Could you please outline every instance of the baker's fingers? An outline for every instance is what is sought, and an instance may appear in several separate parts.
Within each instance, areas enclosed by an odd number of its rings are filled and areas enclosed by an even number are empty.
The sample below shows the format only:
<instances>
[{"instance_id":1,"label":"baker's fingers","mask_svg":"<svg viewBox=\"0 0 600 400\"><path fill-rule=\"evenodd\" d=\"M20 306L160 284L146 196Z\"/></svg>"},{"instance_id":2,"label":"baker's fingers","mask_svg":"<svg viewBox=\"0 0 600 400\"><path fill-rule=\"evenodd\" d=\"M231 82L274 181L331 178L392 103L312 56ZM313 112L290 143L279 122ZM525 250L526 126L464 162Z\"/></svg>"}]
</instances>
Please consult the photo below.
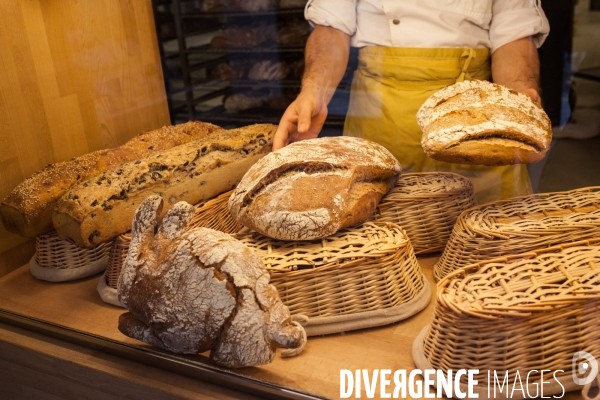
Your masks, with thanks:
<instances>
[{"instance_id":1,"label":"baker's fingers","mask_svg":"<svg viewBox=\"0 0 600 400\"><path fill-rule=\"evenodd\" d=\"M273 151L275 151L286 146L290 141L290 136L295 128L298 118L295 110L294 103L287 108L282 117L279 124L274 137L273 142Z\"/></svg>"},{"instance_id":2,"label":"baker's fingers","mask_svg":"<svg viewBox=\"0 0 600 400\"><path fill-rule=\"evenodd\" d=\"M298 128L297 130L299 134L306 133L310 129L312 117L313 117L314 107L311 103L307 102L303 102L299 104L298 123Z\"/></svg>"},{"instance_id":3,"label":"baker's fingers","mask_svg":"<svg viewBox=\"0 0 600 400\"><path fill-rule=\"evenodd\" d=\"M531 98L531 99L539 105L541 105L541 98L536 89L530 88L531 89L527 89L522 93L524 94Z\"/></svg>"},{"instance_id":4,"label":"baker's fingers","mask_svg":"<svg viewBox=\"0 0 600 400\"><path fill-rule=\"evenodd\" d=\"M274 137L273 142L272 150L275 151L286 146L288 143L288 134L287 123L280 122Z\"/></svg>"}]
</instances>

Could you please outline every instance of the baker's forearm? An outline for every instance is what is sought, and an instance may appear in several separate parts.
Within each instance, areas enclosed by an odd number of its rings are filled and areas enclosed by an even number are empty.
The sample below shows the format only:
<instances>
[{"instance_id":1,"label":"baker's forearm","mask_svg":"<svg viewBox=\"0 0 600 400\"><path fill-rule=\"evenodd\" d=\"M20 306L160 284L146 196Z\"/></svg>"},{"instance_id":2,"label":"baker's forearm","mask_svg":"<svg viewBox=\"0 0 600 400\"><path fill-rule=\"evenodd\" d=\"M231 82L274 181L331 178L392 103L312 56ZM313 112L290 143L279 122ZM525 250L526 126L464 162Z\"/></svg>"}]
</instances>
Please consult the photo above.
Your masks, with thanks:
<instances>
[{"instance_id":1,"label":"baker's forearm","mask_svg":"<svg viewBox=\"0 0 600 400\"><path fill-rule=\"evenodd\" d=\"M328 104L344 74L347 66L349 54L350 38L347 34L334 28L317 25L311 34L307 42L305 52L305 70L302 83L302 91L311 91L318 95L325 104Z\"/></svg>"},{"instance_id":2,"label":"baker's forearm","mask_svg":"<svg viewBox=\"0 0 600 400\"><path fill-rule=\"evenodd\" d=\"M317 25L307 41L305 53L305 70L302 82L301 92L295 100L288 106L281 119L273 141L273 151L277 150L292 142L318 137L327 117L327 106L344 74L348 61L350 39L348 35L334 28Z\"/></svg>"},{"instance_id":3,"label":"baker's forearm","mask_svg":"<svg viewBox=\"0 0 600 400\"><path fill-rule=\"evenodd\" d=\"M539 93L539 59L537 50L531 39L527 37L504 45L497 49L492 55L492 76L495 83L501 84L519 92L525 93L532 89Z\"/></svg>"}]
</instances>

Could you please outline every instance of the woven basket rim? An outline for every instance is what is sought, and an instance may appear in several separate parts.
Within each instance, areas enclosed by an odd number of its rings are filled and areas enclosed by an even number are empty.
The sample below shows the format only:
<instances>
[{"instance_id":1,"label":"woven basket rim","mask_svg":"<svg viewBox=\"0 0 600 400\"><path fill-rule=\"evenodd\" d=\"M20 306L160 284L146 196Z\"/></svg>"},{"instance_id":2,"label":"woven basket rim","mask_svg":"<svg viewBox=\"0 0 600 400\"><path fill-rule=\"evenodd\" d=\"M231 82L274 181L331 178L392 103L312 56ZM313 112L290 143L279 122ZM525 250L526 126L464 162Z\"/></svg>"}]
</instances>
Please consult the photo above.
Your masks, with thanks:
<instances>
[{"instance_id":1,"label":"woven basket rim","mask_svg":"<svg viewBox=\"0 0 600 400\"><path fill-rule=\"evenodd\" d=\"M404 229L398 225L391 222L369 221L358 226L339 231L332 235L325 238L319 239L292 242L273 239L252 231L244 231L231 235L235 238L244 242L244 239L258 236L267 242L287 246L292 245L301 247L302 245L315 246L324 241L335 242L338 238L343 237L347 234L351 234L358 229L370 230L374 228L382 232L386 230L394 233L394 236L401 235L401 241L394 241L395 247L386 249L386 251L379 251L371 256L356 257L352 260L345 258L340 259L342 263L352 262L356 262L367 259L377 258L394 253L400 248L404 247L410 243L410 241ZM270 274L285 274L289 277L313 273L316 271L331 271L348 267L331 262L321 266L292 270L285 270L266 267ZM382 245L389 242L380 241Z\"/></svg>"},{"instance_id":2,"label":"woven basket rim","mask_svg":"<svg viewBox=\"0 0 600 400\"><path fill-rule=\"evenodd\" d=\"M525 253L509 255L504 257L500 257L474 263L457 269L451 272L437 283L436 297L438 304L445 304L456 310L464 313L482 318L495 319L508 316L513 317L528 317L534 312L551 310L574 303L588 301L593 298L599 298L600 294L581 296L581 299L569 299L567 303L555 305L549 304L551 301L540 300L538 304L524 307L511 307L511 312L491 308L483 310L467 308L446 298L448 287L452 281L459 279L465 279L467 276L477 272L482 268L489 264L501 263L506 264L517 261L529 259L535 259L544 254L558 253L566 249L583 246L588 246L588 247L600 245L600 238L595 238L557 245Z\"/></svg>"},{"instance_id":3,"label":"woven basket rim","mask_svg":"<svg viewBox=\"0 0 600 400\"><path fill-rule=\"evenodd\" d=\"M489 208L499 208L506 204L512 204L517 203L523 200L539 199L543 199L554 196L568 196L575 193L592 192L600 191L600 186L589 186L587 187L579 188L567 191L549 192L533 194L509 198L507 199L499 200L475 206L462 212L459 216L457 221L463 220L467 214L483 210ZM477 228L483 231L494 231L481 227Z\"/></svg>"},{"instance_id":4,"label":"woven basket rim","mask_svg":"<svg viewBox=\"0 0 600 400\"><path fill-rule=\"evenodd\" d=\"M394 189L400 186L403 178L410 177L444 176L448 177L452 177L459 181L465 182L467 184L467 188L472 187L472 183L466 176L451 172L420 172L422 173L413 172L411 173L402 174L396 185L387 194L393 193ZM406 196L410 198L410 200L414 200L422 198L432 199L448 197L463 193L466 187L461 188L453 187L452 190L434 193L420 194L407 194ZM399 197L400 193L394 194Z\"/></svg>"},{"instance_id":5,"label":"woven basket rim","mask_svg":"<svg viewBox=\"0 0 600 400\"><path fill-rule=\"evenodd\" d=\"M55 229L35 237L35 252L34 256L37 264L40 268L59 269L77 269L87 267L89 264L94 263L108 257L111 245L111 241L101 243L95 246L87 248L78 246L69 240L62 239Z\"/></svg>"}]
</instances>

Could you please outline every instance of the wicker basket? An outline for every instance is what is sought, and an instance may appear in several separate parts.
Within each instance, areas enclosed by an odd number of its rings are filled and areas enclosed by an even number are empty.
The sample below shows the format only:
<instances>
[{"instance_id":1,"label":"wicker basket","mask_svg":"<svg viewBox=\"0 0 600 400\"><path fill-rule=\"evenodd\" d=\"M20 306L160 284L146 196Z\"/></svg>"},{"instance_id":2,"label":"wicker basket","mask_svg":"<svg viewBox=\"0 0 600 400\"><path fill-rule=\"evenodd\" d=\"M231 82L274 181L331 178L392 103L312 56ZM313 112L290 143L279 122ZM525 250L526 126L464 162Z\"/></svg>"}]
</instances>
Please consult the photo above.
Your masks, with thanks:
<instances>
[{"instance_id":1,"label":"wicker basket","mask_svg":"<svg viewBox=\"0 0 600 400\"><path fill-rule=\"evenodd\" d=\"M412 316L426 306L430 299L430 288L423 276L407 236L399 226L393 224L368 222L359 227L347 229L320 240L292 242L275 240L250 231L239 233L234 236L260 255L271 275L271 283L278 289L279 295L292 314L299 314L308 317L305 326L308 335L319 335L388 324Z\"/></svg>"},{"instance_id":2,"label":"wicker basket","mask_svg":"<svg viewBox=\"0 0 600 400\"><path fill-rule=\"evenodd\" d=\"M413 356L418 368L447 370L478 369L480 374L476 376L482 396L487 398L488 371L498 371L504 377L505 371L509 372L508 382L514 382L517 371L523 379L530 370L563 370L565 374L557 374L561 383L569 390L578 389L571 377L571 365L574 354L583 350L600 358L600 248L600 239L570 243L520 255L515 255L470 265L452 272L437 285L437 301L432 323L422 331L413 346ZM545 385L544 395L560 394L562 390L553 380L554 385Z\"/></svg>"},{"instance_id":3,"label":"wicker basket","mask_svg":"<svg viewBox=\"0 0 600 400\"><path fill-rule=\"evenodd\" d=\"M574 354L583 351L600 357L600 254L600 239L576 242L528 253L478 263L454 271L438 284L437 301L432 323L422 331L413 346L413 356L418 368L431 368L444 370L479 369L479 374L474 377L480 382L481 394L487 393L488 371L501 372L503 378L506 370L509 374L508 382L514 382L517 372L524 378L531 370L563 370L557 376L562 385L569 390L578 389L571 377L571 364ZM562 393L562 388L553 382L544 391L545 395Z\"/></svg>"},{"instance_id":4,"label":"wicker basket","mask_svg":"<svg viewBox=\"0 0 600 400\"><path fill-rule=\"evenodd\" d=\"M443 250L450 236L457 218L462 212L476 205L472 184L468 179L460 175L452 173L436 173L411 173L402 175L398 183L382 200L378 206L374 220L378 221L395 223L399 225L406 231L416 254L426 253Z\"/></svg>"},{"instance_id":5,"label":"wicker basket","mask_svg":"<svg viewBox=\"0 0 600 400\"><path fill-rule=\"evenodd\" d=\"M61 282L84 278L98 273L106 269L110 247L110 243L103 243L92 248L81 248L68 241L61 239L55 231L36 237L36 252L30 261L30 271L37 279L55 282Z\"/></svg>"},{"instance_id":6,"label":"wicker basket","mask_svg":"<svg viewBox=\"0 0 600 400\"><path fill-rule=\"evenodd\" d=\"M440 259L434 267L435 279L439 280L457 268L481 261L512 254L524 253L563 243L591 238L600 237L600 187L589 187L566 192L539 194L499 201L476 207L461 214L457 221L449 241Z\"/></svg>"},{"instance_id":7,"label":"wicker basket","mask_svg":"<svg viewBox=\"0 0 600 400\"><path fill-rule=\"evenodd\" d=\"M237 232L244 227L233 219L228 212L227 201L233 191L228 191L214 198L198 204L195 209L195 214L190 224L190 229L196 227L205 227L210 228L231 234ZM114 305L121 306L117 298L116 289L122 265L127 255L131 239L130 232L119 236L114 240L111 249L105 274L101 278L98 284L97 289L103 301Z\"/></svg>"}]
</instances>

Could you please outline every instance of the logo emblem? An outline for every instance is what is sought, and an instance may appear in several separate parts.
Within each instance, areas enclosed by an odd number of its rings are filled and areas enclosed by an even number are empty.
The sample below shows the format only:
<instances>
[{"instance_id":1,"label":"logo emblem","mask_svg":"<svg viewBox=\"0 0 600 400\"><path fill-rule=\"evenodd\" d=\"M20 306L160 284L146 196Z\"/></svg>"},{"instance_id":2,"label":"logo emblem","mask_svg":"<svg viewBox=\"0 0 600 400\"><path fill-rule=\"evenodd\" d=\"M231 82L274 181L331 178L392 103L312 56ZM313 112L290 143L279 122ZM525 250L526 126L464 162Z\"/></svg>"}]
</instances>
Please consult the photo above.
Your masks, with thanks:
<instances>
[{"instance_id":1,"label":"logo emblem","mask_svg":"<svg viewBox=\"0 0 600 400\"><path fill-rule=\"evenodd\" d=\"M572 360L572 377L575 384L580 385L584 385L588 384L594 380L598 374L598 364L596 359L590 354L586 352L582 351L574 354Z\"/></svg>"}]
</instances>

